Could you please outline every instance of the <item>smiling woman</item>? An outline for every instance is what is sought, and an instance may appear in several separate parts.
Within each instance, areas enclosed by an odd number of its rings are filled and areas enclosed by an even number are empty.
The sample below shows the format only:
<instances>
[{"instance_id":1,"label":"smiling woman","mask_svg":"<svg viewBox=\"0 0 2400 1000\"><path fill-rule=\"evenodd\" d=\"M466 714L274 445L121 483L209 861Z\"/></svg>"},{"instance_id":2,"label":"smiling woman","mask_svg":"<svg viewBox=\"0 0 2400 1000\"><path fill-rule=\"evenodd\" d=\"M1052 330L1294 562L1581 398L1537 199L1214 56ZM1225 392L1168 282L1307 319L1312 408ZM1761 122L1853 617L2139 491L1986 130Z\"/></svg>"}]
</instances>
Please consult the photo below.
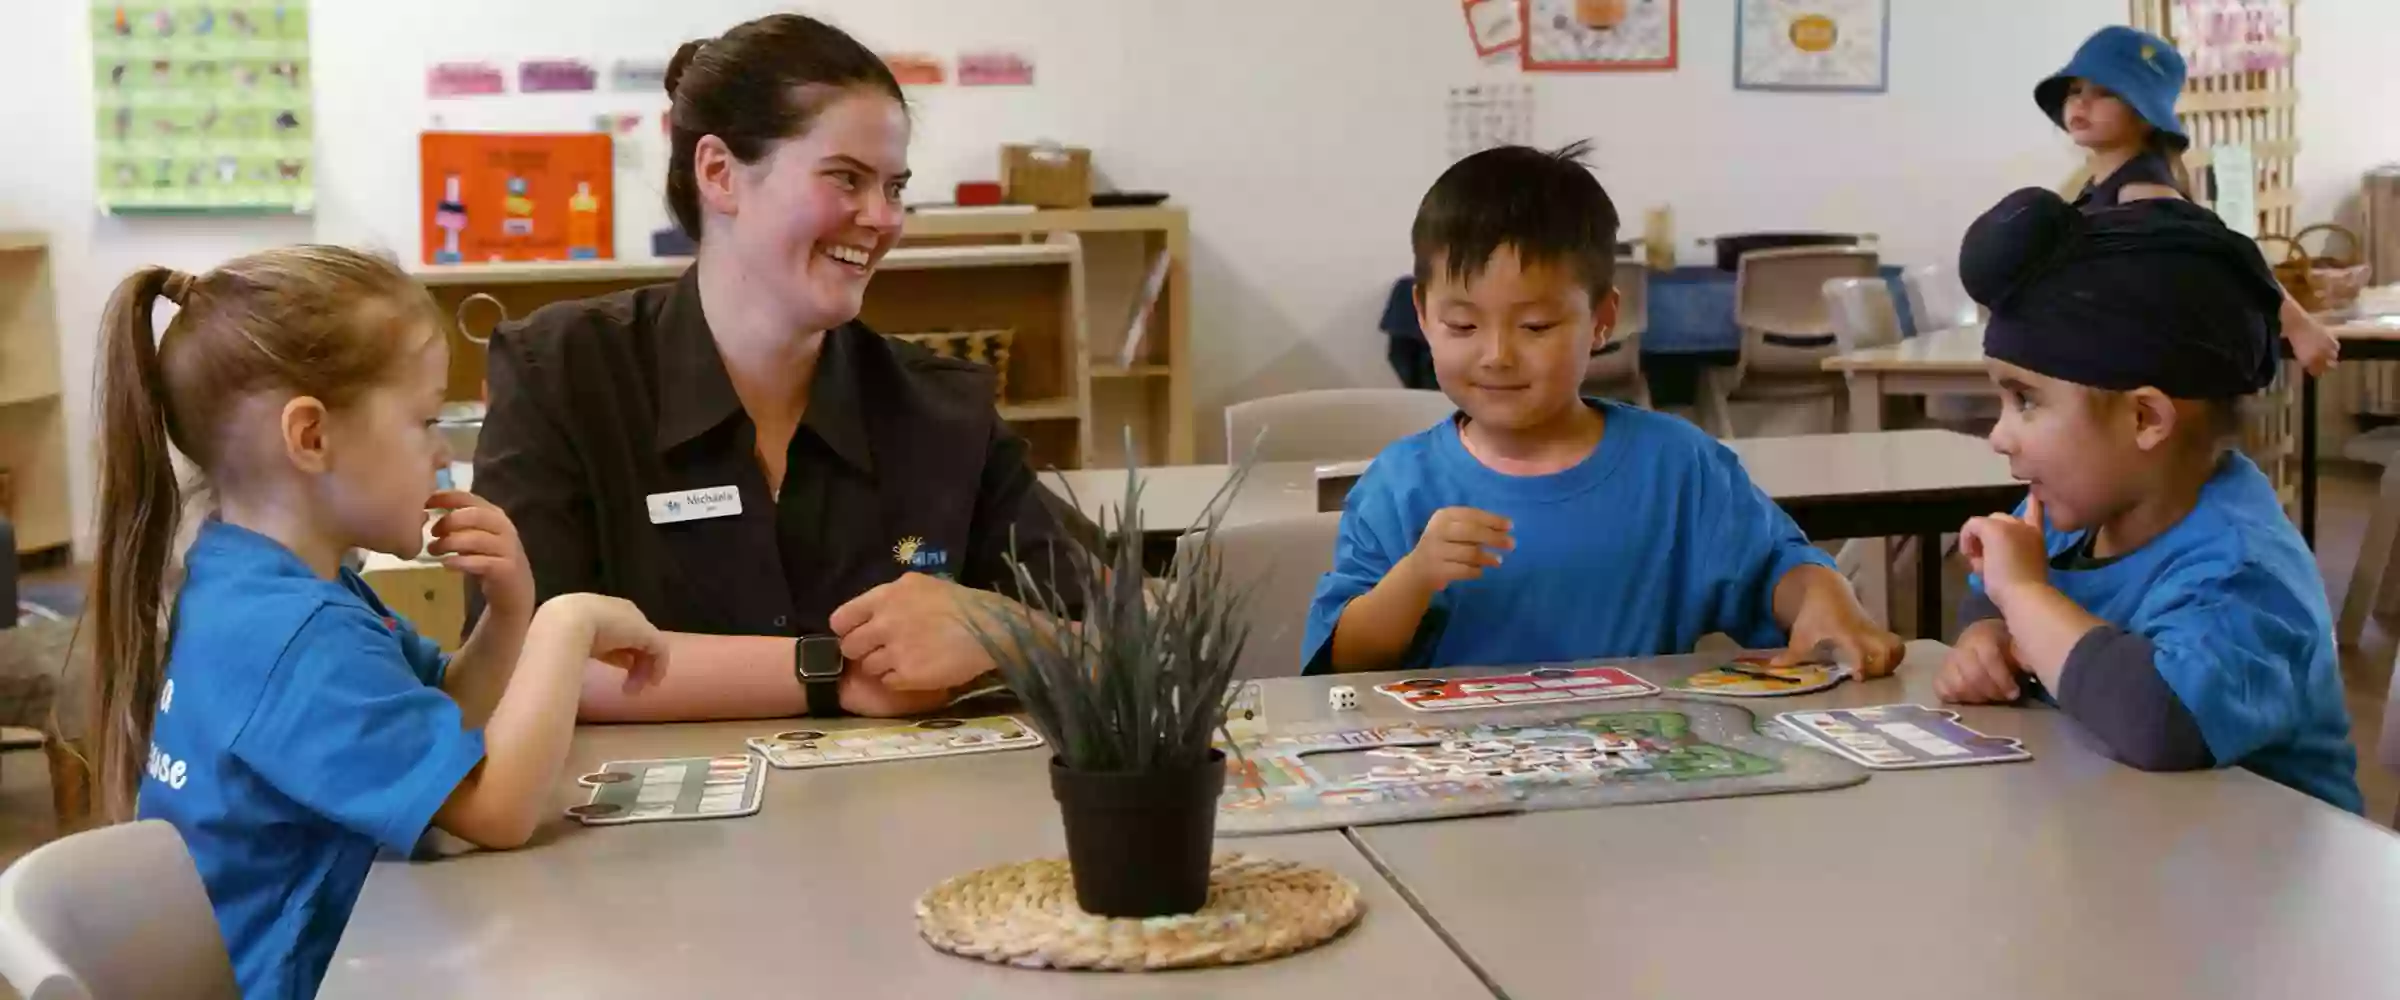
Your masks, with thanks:
<instances>
[{"instance_id":1,"label":"smiling woman","mask_svg":"<svg viewBox=\"0 0 2400 1000\"><path fill-rule=\"evenodd\" d=\"M494 335L489 358L490 412L478 444L476 484L520 525L540 595L590 589L630 599L675 636L665 682L631 695L596 668L581 705L588 721L908 713L932 710L992 667L959 615L969 605L1013 614L1014 604L973 591L1008 588L1011 538L1045 579L1060 527L1025 461L1023 444L998 420L992 371L886 339L856 321L871 277L901 233L911 123L900 87L879 57L840 30L806 16L778 13L681 47L667 69L672 145L666 194L671 214L698 243L697 262L677 283L551 306Z\"/></svg>"}]
</instances>

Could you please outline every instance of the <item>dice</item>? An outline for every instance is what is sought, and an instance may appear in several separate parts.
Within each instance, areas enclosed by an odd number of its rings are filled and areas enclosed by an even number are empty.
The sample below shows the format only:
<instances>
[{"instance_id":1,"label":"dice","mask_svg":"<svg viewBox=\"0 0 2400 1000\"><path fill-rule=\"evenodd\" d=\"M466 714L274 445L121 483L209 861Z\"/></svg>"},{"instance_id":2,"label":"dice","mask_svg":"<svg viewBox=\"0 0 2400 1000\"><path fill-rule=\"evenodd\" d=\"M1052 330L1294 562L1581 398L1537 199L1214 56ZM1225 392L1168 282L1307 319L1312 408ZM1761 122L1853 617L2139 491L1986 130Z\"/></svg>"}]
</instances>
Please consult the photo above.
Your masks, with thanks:
<instances>
[{"instance_id":1,"label":"dice","mask_svg":"<svg viewBox=\"0 0 2400 1000\"><path fill-rule=\"evenodd\" d=\"M1358 706L1358 695L1354 687L1343 685L1338 685L1331 688L1328 693L1330 708L1337 711L1355 710Z\"/></svg>"}]
</instances>

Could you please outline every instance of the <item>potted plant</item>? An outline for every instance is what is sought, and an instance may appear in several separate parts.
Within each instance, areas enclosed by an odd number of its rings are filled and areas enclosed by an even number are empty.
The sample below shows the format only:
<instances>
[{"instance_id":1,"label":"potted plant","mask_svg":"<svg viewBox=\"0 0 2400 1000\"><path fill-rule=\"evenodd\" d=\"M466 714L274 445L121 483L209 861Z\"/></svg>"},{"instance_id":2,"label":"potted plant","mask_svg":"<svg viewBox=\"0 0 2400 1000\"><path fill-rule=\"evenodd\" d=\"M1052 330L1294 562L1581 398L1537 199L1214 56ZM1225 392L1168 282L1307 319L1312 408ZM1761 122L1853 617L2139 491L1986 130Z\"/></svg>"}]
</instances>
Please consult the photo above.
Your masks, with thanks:
<instances>
[{"instance_id":1,"label":"potted plant","mask_svg":"<svg viewBox=\"0 0 2400 1000\"><path fill-rule=\"evenodd\" d=\"M1030 615L987 607L966 617L1004 678L1055 751L1050 767L1054 796L1059 803L1078 902L1085 911L1107 917L1146 917L1195 912L1207 902L1217 801L1223 789L1226 759L1211 741L1224 725L1230 684L1248 634L1239 594L1208 544L1182 545L1168 578L1152 582L1143 570L1141 484L1132 469L1113 531L1103 515L1098 543L1061 561L1047 586L1028 571L1012 541L1010 562ZM1244 462L1188 531L1203 543L1213 534L1250 469Z\"/></svg>"}]
</instances>

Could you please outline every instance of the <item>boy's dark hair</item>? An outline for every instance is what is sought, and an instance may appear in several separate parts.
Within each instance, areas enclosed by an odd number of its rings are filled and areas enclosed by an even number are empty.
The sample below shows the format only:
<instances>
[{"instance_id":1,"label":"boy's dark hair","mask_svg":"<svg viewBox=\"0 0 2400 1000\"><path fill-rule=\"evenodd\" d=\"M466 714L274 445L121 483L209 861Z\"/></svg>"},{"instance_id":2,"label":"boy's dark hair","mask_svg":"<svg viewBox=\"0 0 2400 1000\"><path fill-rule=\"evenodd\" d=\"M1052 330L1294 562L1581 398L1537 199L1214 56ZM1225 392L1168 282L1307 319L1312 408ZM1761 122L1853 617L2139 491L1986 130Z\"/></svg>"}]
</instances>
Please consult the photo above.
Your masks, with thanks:
<instances>
[{"instance_id":1,"label":"boy's dark hair","mask_svg":"<svg viewBox=\"0 0 2400 1000\"><path fill-rule=\"evenodd\" d=\"M1619 215L1611 199L1583 162L1591 144L1580 140L1551 153L1523 146L1500 146L1469 155L1446 170L1423 197L1412 227L1415 281L1420 290L1427 286L1435 258L1441 258L1444 278L1458 282L1472 281L1501 246L1513 248L1523 266L1566 264L1598 303L1612 288Z\"/></svg>"}]
</instances>

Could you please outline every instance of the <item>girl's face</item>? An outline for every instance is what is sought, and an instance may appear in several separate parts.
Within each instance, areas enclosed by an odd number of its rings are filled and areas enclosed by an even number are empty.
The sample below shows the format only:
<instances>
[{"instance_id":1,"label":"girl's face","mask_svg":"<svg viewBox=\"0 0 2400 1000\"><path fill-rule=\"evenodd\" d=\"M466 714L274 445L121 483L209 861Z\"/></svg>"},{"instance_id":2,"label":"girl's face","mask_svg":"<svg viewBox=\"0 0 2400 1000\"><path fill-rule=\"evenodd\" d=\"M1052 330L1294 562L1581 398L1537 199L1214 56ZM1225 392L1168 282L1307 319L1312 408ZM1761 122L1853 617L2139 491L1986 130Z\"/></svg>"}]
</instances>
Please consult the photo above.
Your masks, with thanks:
<instances>
[{"instance_id":1,"label":"girl's face","mask_svg":"<svg viewBox=\"0 0 2400 1000\"><path fill-rule=\"evenodd\" d=\"M911 128L904 107L882 92L853 88L825 105L804 135L778 142L757 163L732 165L730 190L720 206L734 262L784 303L790 319L808 331L831 328L856 318L873 268L898 240L903 222L902 195L910 176L907 154Z\"/></svg>"},{"instance_id":2,"label":"girl's face","mask_svg":"<svg viewBox=\"0 0 2400 1000\"><path fill-rule=\"evenodd\" d=\"M2062 119L2066 130L2076 144L2087 149L2113 148L2140 143L2151 129L2127 103L2108 90L2086 80L2072 80L2063 107Z\"/></svg>"},{"instance_id":3,"label":"girl's face","mask_svg":"<svg viewBox=\"0 0 2400 1000\"><path fill-rule=\"evenodd\" d=\"M393 378L324 415L321 470L312 483L321 505L345 543L408 558L422 550L427 501L435 488L435 474L452 460L447 444L435 426L448 382L448 348L439 332L427 326L419 347L394 362Z\"/></svg>"},{"instance_id":4,"label":"girl's face","mask_svg":"<svg viewBox=\"0 0 2400 1000\"><path fill-rule=\"evenodd\" d=\"M2109 395L1999 361L1986 362L2003 399L2002 413L1988 439L1993 449L2008 459L2012 476L2027 483L2032 494L2041 500L2051 527L2064 531L2082 530L2105 523L2132 505L2140 471L2152 461L2136 411Z\"/></svg>"}]
</instances>

